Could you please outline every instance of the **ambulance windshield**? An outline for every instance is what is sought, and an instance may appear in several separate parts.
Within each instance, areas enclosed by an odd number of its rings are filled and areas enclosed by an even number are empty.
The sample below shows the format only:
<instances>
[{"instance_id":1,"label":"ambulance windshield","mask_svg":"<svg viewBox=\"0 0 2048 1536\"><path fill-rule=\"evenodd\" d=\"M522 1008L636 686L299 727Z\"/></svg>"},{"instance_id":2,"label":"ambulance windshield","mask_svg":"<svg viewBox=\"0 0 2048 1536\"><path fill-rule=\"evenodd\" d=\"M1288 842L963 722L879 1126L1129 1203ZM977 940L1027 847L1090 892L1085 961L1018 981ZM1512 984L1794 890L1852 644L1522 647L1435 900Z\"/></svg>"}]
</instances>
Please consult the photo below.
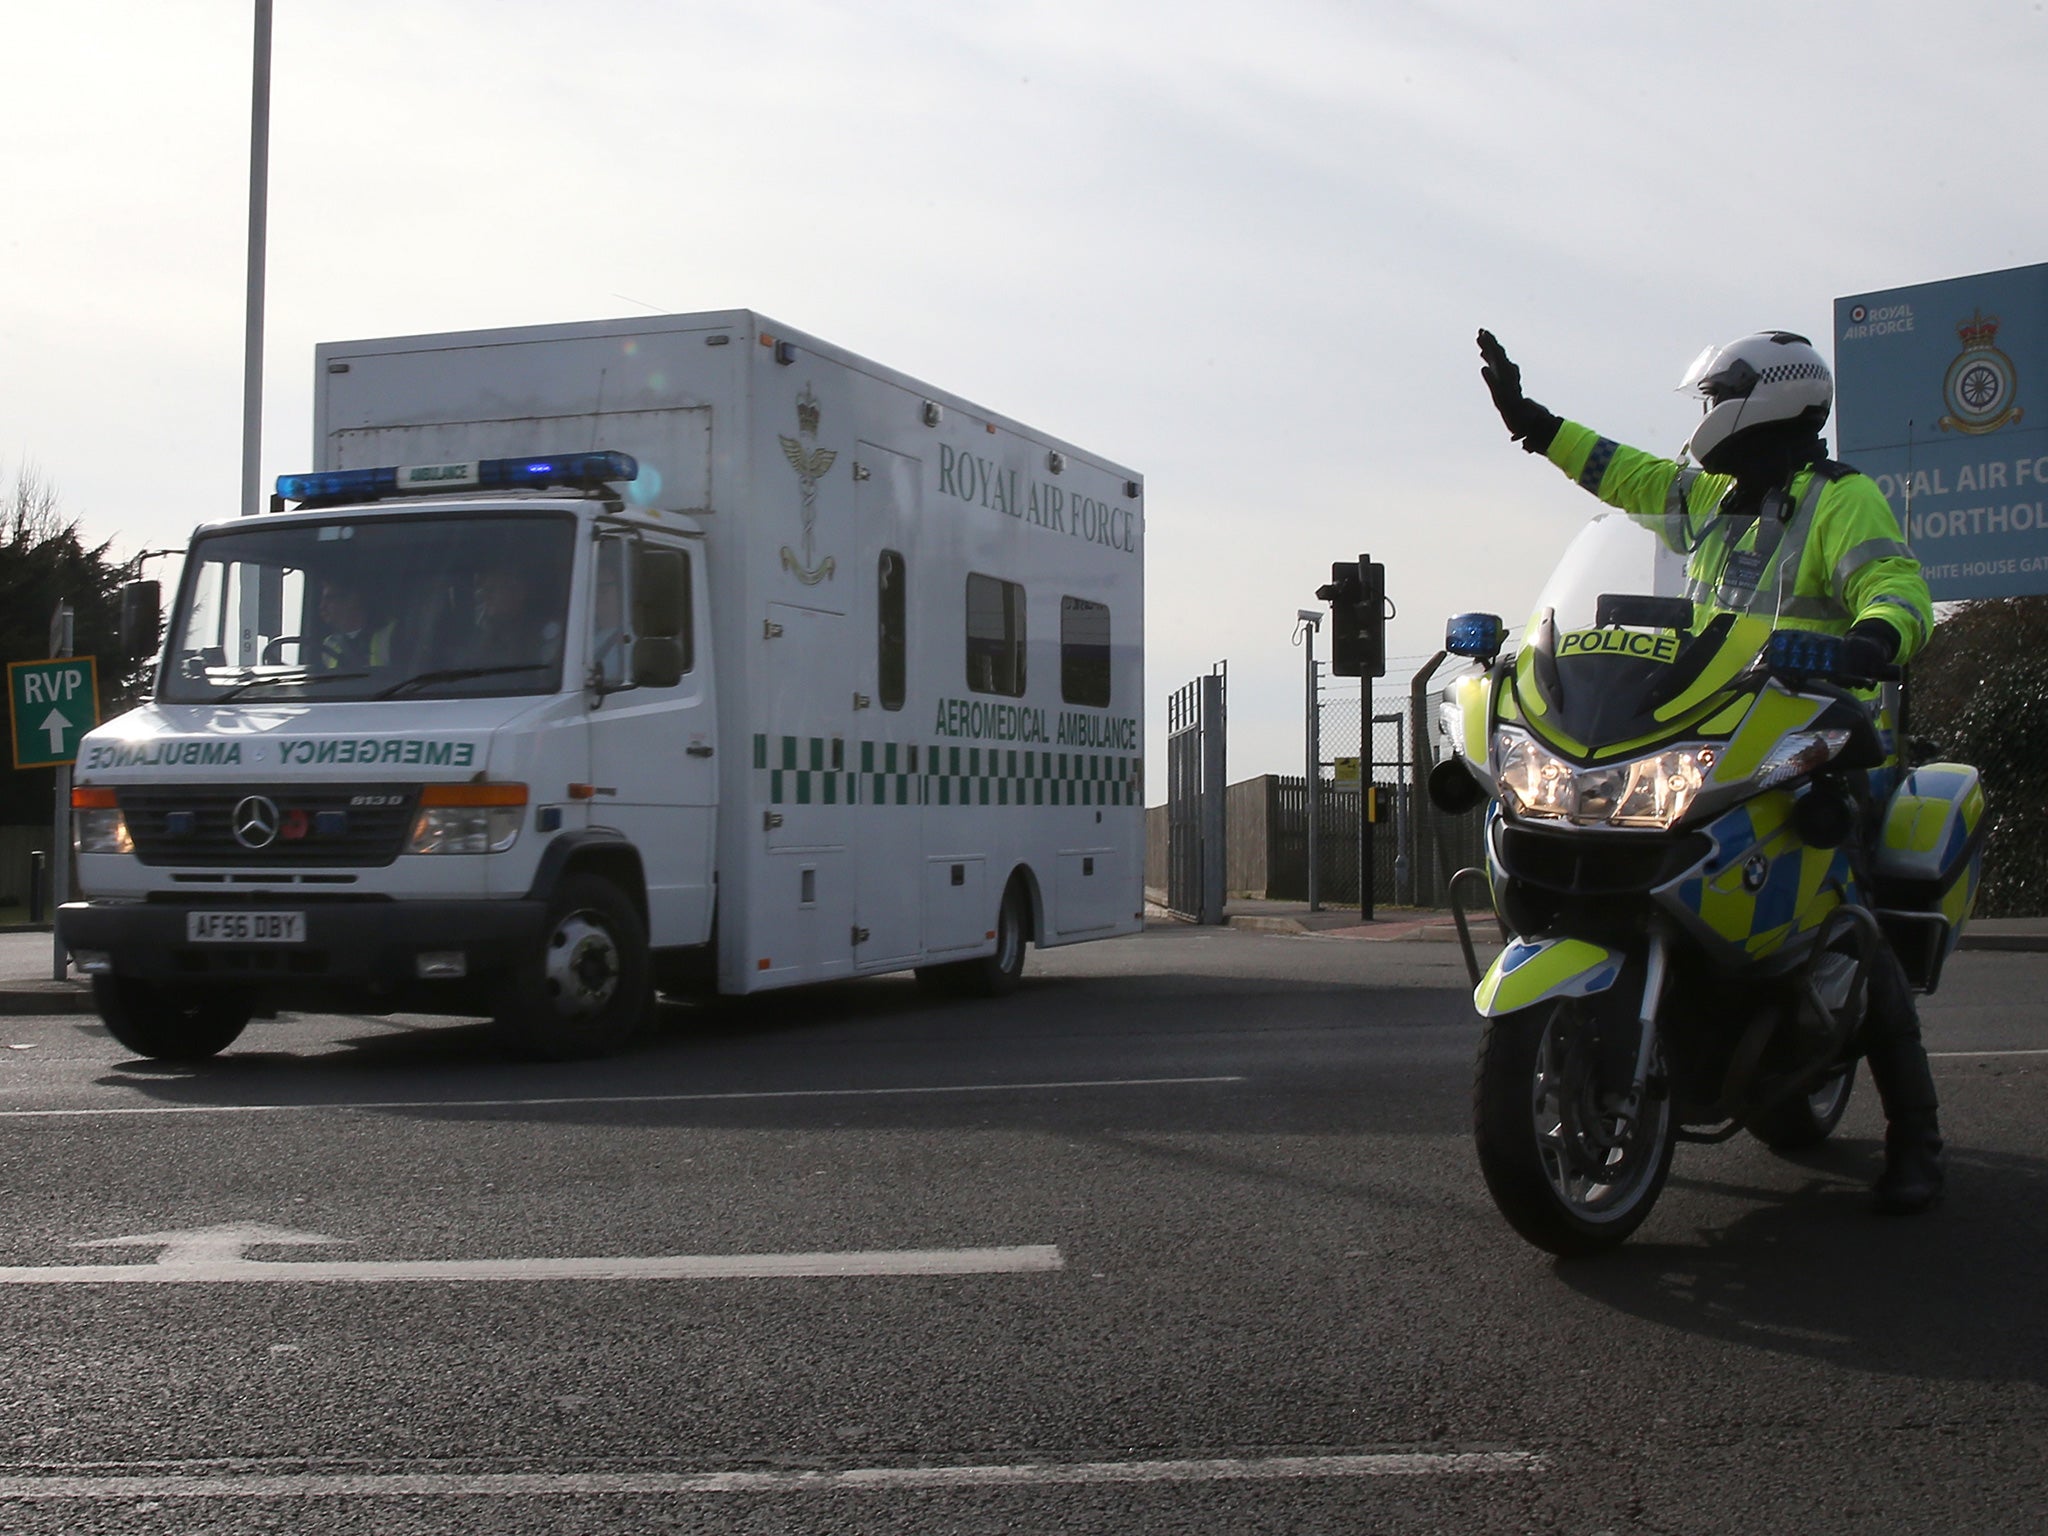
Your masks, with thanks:
<instances>
[{"instance_id":1,"label":"ambulance windshield","mask_svg":"<svg viewBox=\"0 0 2048 1536\"><path fill-rule=\"evenodd\" d=\"M387 515L258 522L204 536L191 549L172 622L159 698L167 702L358 700L399 697L448 698L552 693L560 687L574 536L574 520L561 515Z\"/></svg>"}]
</instances>

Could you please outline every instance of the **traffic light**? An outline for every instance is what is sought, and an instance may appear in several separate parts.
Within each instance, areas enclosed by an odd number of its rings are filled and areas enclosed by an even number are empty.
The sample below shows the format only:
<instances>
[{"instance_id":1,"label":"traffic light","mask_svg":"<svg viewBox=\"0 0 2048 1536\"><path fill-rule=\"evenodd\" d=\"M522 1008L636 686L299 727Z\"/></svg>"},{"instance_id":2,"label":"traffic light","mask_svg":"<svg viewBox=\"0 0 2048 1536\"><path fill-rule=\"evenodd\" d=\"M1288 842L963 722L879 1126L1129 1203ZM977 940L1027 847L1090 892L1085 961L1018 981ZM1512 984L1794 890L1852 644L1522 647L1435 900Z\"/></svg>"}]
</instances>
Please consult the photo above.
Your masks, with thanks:
<instances>
[{"instance_id":1,"label":"traffic light","mask_svg":"<svg viewBox=\"0 0 2048 1536\"><path fill-rule=\"evenodd\" d=\"M1357 562L1333 562L1331 582L1317 589L1315 596L1331 605L1332 676L1380 678L1385 675L1385 598L1383 566L1362 555Z\"/></svg>"}]
</instances>

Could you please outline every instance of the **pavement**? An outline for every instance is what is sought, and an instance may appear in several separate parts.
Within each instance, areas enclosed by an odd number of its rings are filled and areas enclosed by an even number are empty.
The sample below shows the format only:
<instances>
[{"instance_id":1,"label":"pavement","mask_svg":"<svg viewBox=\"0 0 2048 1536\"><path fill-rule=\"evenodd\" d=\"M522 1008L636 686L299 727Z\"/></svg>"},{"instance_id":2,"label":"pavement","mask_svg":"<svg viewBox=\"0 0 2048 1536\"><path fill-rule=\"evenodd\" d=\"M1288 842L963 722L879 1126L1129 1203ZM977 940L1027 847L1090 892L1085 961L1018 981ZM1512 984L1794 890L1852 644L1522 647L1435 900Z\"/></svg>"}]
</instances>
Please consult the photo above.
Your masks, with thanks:
<instances>
[{"instance_id":1,"label":"pavement","mask_svg":"<svg viewBox=\"0 0 2048 1536\"><path fill-rule=\"evenodd\" d=\"M1311 913L1307 903L1236 897L1225 905L1228 926L1258 932L1368 942L1457 942L1454 918L1448 911L1379 907L1371 921L1362 921L1356 908L1325 908ZM52 934L47 926L11 925L0 929L0 1015L93 1014L89 984L70 968L61 980L54 975ZM2048 918L1974 919L1962 934L1959 948L1975 950L2048 951ZM1493 940L1485 913L1468 918L1475 942L1483 949ZM1155 901L1158 893L1148 892L1148 920L1178 921Z\"/></svg>"},{"instance_id":2,"label":"pavement","mask_svg":"<svg viewBox=\"0 0 2048 1536\"><path fill-rule=\"evenodd\" d=\"M1378 906L1372 921L1362 921L1357 908L1326 908L1311 913L1305 901L1278 901L1236 896L1225 903L1224 916L1228 926L1261 932L1373 941L1412 941L1457 942L1455 922L1449 911ZM2031 918L1973 918L1963 931L1958 947L1973 950L2048 951L2048 917ZM1474 940L1483 948L1489 940L1490 913L1467 914ZM1157 903L1158 891L1148 891L1148 917L1177 921Z\"/></svg>"}]
</instances>

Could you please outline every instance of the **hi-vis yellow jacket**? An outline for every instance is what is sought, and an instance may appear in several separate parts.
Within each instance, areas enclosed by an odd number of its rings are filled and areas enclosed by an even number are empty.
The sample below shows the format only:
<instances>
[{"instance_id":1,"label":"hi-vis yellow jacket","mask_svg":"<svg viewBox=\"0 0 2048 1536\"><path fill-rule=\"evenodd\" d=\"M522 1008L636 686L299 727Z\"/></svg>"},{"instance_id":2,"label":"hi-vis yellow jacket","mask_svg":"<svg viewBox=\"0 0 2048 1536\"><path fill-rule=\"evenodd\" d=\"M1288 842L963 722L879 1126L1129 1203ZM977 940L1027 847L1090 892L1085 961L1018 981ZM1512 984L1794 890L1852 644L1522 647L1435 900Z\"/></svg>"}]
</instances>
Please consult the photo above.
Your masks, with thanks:
<instances>
[{"instance_id":1,"label":"hi-vis yellow jacket","mask_svg":"<svg viewBox=\"0 0 2048 1536\"><path fill-rule=\"evenodd\" d=\"M1904 543L1895 515L1873 479L1829 462L1798 471L1785 489L1766 498L1761 516L1723 520L1717 511L1734 480L1613 442L1581 424L1564 422L1546 456L1577 483L1657 534L1665 545L1688 558L1688 596L1700 610L1775 613L1780 626L1843 633L1857 620L1880 617L1902 637L1897 660L1905 662L1924 644L1934 626L1931 603L1919 563Z\"/></svg>"}]
</instances>

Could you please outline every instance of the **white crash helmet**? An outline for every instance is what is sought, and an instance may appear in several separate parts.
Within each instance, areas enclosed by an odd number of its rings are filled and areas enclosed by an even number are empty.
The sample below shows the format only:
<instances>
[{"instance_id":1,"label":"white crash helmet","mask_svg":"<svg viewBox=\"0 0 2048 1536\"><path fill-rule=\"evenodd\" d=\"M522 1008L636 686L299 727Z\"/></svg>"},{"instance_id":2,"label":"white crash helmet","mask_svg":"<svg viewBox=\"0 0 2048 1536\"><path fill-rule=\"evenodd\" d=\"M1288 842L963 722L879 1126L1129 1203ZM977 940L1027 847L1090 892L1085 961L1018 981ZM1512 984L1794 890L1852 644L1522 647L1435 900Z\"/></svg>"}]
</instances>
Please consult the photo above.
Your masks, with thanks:
<instances>
[{"instance_id":1,"label":"white crash helmet","mask_svg":"<svg viewBox=\"0 0 2048 1536\"><path fill-rule=\"evenodd\" d=\"M1832 402L1832 377L1826 363L1807 338L1787 331L1759 332L1703 351L1687 370L1678 388L1697 395L1705 402L1704 415L1686 445L1693 460L1705 467L1709 454L1725 447L1735 436L1769 424L1802 422L1817 433L1828 418Z\"/></svg>"}]
</instances>

